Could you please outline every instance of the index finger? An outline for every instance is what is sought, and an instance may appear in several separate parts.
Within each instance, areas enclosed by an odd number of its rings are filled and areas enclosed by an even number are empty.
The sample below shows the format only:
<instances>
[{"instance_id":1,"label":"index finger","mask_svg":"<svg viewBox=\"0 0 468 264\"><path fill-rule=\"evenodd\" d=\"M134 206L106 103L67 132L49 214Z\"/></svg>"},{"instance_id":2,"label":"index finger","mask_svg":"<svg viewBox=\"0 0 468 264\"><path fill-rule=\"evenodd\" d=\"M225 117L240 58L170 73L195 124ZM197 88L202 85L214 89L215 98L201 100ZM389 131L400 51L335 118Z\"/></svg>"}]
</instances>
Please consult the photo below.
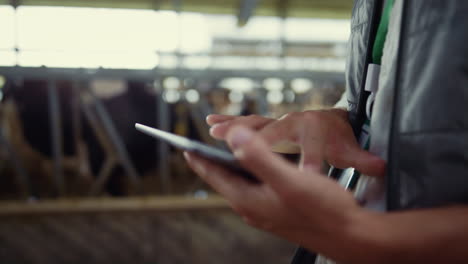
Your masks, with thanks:
<instances>
[{"instance_id":1,"label":"index finger","mask_svg":"<svg viewBox=\"0 0 468 264\"><path fill-rule=\"evenodd\" d=\"M274 122L268 124L259 131L258 135L266 141L268 145L275 145L275 143L293 142L297 143L299 138L298 136L297 121L290 119L281 119Z\"/></svg>"},{"instance_id":2,"label":"index finger","mask_svg":"<svg viewBox=\"0 0 468 264\"><path fill-rule=\"evenodd\" d=\"M286 190L296 181L292 180L300 176L295 173L296 169L294 165L288 162L272 152L271 152L267 143L253 131L247 128L238 126L229 131L227 138L229 144L233 150L236 157L243 167L250 171L257 176L260 181L266 183L276 189L276 188Z\"/></svg>"},{"instance_id":3,"label":"index finger","mask_svg":"<svg viewBox=\"0 0 468 264\"><path fill-rule=\"evenodd\" d=\"M215 124L224 122L230 120L231 120L237 117L238 116L228 115L211 114L207 116L206 119L207 124L211 126Z\"/></svg>"}]
</instances>

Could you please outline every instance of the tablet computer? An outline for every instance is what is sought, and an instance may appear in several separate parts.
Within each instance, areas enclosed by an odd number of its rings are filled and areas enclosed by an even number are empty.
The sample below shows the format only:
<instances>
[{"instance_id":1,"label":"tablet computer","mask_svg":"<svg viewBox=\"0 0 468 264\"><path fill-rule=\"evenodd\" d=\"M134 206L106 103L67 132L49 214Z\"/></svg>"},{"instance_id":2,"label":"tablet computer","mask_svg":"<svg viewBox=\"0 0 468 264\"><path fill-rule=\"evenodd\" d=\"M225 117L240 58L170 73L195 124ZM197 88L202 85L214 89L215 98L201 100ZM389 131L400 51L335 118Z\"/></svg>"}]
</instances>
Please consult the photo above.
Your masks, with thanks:
<instances>
[{"instance_id":1,"label":"tablet computer","mask_svg":"<svg viewBox=\"0 0 468 264\"><path fill-rule=\"evenodd\" d=\"M161 140L175 147L185 151L192 152L204 158L222 165L237 174L253 182L259 182L258 179L249 172L242 168L232 153L212 146L171 133L147 126L137 123L136 122L135 127L138 131Z\"/></svg>"}]
</instances>

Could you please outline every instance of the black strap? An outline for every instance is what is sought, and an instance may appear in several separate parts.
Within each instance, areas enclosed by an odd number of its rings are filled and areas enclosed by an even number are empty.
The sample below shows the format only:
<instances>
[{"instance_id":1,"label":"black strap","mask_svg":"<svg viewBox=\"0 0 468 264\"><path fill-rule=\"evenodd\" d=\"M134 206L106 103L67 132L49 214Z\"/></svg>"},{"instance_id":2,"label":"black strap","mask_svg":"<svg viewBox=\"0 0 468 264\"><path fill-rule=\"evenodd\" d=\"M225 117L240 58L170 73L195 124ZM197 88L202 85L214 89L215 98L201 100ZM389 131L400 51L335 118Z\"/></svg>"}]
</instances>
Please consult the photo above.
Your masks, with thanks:
<instances>
[{"instance_id":1,"label":"black strap","mask_svg":"<svg viewBox=\"0 0 468 264\"><path fill-rule=\"evenodd\" d=\"M306 249L302 247L298 247L295 253L291 262L293 264L314 264L317 257L316 253L310 252Z\"/></svg>"},{"instance_id":2,"label":"black strap","mask_svg":"<svg viewBox=\"0 0 468 264\"><path fill-rule=\"evenodd\" d=\"M367 117L366 112L366 105L367 99L370 94L369 92L365 91L365 82L367 75L368 65L372 62L373 48L377 33L380 20L382 13L383 4L383 0L375 0L375 3L372 14L367 43L368 43L366 53L365 66L363 70L362 78L360 82L360 92L357 105L357 113L355 117L350 120L354 132L357 139L359 137L362 127Z\"/></svg>"}]
</instances>

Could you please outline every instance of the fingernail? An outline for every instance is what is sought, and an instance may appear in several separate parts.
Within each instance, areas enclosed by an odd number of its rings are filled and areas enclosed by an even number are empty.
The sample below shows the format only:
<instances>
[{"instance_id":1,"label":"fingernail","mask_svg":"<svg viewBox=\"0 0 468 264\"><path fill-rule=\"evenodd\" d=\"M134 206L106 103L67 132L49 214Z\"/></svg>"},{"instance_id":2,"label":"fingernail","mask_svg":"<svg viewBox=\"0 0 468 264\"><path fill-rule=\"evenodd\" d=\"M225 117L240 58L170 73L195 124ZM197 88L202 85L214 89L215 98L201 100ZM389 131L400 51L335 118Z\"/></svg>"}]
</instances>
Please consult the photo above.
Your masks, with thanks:
<instances>
[{"instance_id":1,"label":"fingernail","mask_svg":"<svg viewBox=\"0 0 468 264\"><path fill-rule=\"evenodd\" d=\"M220 127L224 124L216 124L212 126L209 130L210 135L213 136L217 136L216 132L217 132L216 130L220 128L218 127Z\"/></svg>"},{"instance_id":2,"label":"fingernail","mask_svg":"<svg viewBox=\"0 0 468 264\"><path fill-rule=\"evenodd\" d=\"M236 149L238 150L234 150L233 155L239 160L243 160L244 158L244 151L241 149Z\"/></svg>"},{"instance_id":3,"label":"fingernail","mask_svg":"<svg viewBox=\"0 0 468 264\"><path fill-rule=\"evenodd\" d=\"M187 162L190 162L191 160L190 156L188 152L184 151L183 154L183 155Z\"/></svg>"},{"instance_id":4,"label":"fingernail","mask_svg":"<svg viewBox=\"0 0 468 264\"><path fill-rule=\"evenodd\" d=\"M205 167L204 169L203 165L196 161L195 161L191 163L193 164L192 165L195 171L199 176L203 178L205 175Z\"/></svg>"},{"instance_id":5,"label":"fingernail","mask_svg":"<svg viewBox=\"0 0 468 264\"><path fill-rule=\"evenodd\" d=\"M235 149L241 146L246 143L253 137L253 132L248 129L243 127L239 127L233 131L230 137L230 145Z\"/></svg>"}]
</instances>

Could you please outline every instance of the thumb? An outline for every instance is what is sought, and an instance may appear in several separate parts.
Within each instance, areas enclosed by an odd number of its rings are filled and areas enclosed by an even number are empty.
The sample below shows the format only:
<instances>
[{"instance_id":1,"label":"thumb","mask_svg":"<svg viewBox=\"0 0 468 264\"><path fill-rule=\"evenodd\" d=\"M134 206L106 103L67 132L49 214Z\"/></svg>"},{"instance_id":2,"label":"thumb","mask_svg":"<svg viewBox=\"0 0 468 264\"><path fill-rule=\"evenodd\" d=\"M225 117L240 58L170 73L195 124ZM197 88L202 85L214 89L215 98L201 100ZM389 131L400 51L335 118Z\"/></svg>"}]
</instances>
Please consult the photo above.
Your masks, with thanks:
<instances>
[{"instance_id":1,"label":"thumb","mask_svg":"<svg viewBox=\"0 0 468 264\"><path fill-rule=\"evenodd\" d=\"M261 182L269 184L274 188L278 187L284 189L291 187L294 182L293 177L298 177L298 174L293 172L297 171L296 167L272 152L266 141L257 133L248 128L240 126L236 126L229 131L227 135L227 140L240 164L259 178Z\"/></svg>"}]
</instances>

